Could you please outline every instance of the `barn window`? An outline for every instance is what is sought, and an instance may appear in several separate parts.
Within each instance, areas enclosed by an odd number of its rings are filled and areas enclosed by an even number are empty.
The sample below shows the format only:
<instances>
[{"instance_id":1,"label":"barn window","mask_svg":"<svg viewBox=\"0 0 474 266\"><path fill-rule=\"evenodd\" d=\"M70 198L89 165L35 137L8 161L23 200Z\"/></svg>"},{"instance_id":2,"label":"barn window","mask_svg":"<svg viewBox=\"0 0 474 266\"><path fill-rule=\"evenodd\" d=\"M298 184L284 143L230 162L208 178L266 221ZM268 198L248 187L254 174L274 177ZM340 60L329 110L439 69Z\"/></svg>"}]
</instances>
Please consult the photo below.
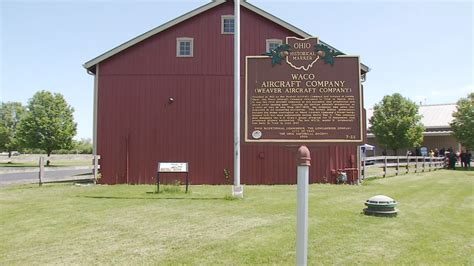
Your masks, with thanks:
<instances>
[{"instance_id":1,"label":"barn window","mask_svg":"<svg viewBox=\"0 0 474 266\"><path fill-rule=\"evenodd\" d=\"M193 57L193 38L188 38L185 37L181 38L177 38L177 57Z\"/></svg>"},{"instance_id":2,"label":"barn window","mask_svg":"<svg viewBox=\"0 0 474 266\"><path fill-rule=\"evenodd\" d=\"M222 27L221 33L224 34L233 34L234 32L234 16L232 15L225 15L221 17Z\"/></svg>"},{"instance_id":3,"label":"barn window","mask_svg":"<svg viewBox=\"0 0 474 266\"><path fill-rule=\"evenodd\" d=\"M266 42L266 51L268 52L275 49L282 44L282 40L280 39L267 39Z\"/></svg>"}]
</instances>

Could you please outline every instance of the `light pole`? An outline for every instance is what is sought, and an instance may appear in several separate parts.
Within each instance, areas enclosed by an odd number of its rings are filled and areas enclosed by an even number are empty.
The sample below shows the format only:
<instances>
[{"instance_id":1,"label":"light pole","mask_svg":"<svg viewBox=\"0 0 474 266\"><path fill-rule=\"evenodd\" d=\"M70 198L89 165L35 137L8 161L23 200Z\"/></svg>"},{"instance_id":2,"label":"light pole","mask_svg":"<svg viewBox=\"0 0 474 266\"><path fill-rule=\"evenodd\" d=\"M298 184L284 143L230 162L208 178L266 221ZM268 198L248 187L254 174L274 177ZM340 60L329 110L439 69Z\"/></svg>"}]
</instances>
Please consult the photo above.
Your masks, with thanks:
<instances>
[{"instance_id":1,"label":"light pole","mask_svg":"<svg viewBox=\"0 0 474 266\"><path fill-rule=\"evenodd\" d=\"M236 197L243 197L243 189L240 183L240 0L234 0L234 180L233 195Z\"/></svg>"}]
</instances>

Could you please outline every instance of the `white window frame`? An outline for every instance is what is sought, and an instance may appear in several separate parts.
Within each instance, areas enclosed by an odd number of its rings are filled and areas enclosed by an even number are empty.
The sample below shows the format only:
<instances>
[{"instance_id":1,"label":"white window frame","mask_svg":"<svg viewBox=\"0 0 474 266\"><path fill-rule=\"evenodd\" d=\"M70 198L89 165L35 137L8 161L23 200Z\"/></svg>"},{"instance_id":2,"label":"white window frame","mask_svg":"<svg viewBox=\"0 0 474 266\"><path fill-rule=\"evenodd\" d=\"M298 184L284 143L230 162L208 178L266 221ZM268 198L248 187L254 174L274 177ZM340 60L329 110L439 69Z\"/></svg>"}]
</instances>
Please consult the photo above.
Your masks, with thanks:
<instances>
[{"instance_id":1,"label":"white window frame","mask_svg":"<svg viewBox=\"0 0 474 266\"><path fill-rule=\"evenodd\" d=\"M176 39L176 56L179 57L193 57L194 55L194 51L193 53L194 47L194 39L189 37L180 37ZM190 42L190 55L181 55L180 52L180 43L182 42Z\"/></svg>"},{"instance_id":2,"label":"white window frame","mask_svg":"<svg viewBox=\"0 0 474 266\"><path fill-rule=\"evenodd\" d=\"M280 45L284 44L282 43L284 42L280 39L266 39L266 51L269 52L270 52L270 44L273 43L278 43Z\"/></svg>"},{"instance_id":3,"label":"white window frame","mask_svg":"<svg viewBox=\"0 0 474 266\"><path fill-rule=\"evenodd\" d=\"M221 34L234 34L235 30L235 19L233 15L222 15L221 18ZM224 23L225 19L233 19L234 21L234 32L224 32Z\"/></svg>"}]
</instances>

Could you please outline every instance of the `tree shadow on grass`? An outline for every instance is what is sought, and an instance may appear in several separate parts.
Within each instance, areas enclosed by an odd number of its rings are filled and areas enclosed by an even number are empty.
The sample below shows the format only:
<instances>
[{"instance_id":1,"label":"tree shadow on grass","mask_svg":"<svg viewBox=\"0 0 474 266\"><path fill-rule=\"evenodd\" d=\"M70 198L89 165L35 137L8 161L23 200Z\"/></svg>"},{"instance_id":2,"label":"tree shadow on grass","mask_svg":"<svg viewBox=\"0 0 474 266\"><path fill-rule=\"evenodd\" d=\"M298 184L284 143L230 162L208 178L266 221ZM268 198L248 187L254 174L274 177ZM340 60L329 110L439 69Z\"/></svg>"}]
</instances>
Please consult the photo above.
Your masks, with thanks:
<instances>
[{"instance_id":1,"label":"tree shadow on grass","mask_svg":"<svg viewBox=\"0 0 474 266\"><path fill-rule=\"evenodd\" d=\"M90 172L87 173L77 174L73 176L90 176L94 174L92 172L88 173Z\"/></svg>"},{"instance_id":2,"label":"tree shadow on grass","mask_svg":"<svg viewBox=\"0 0 474 266\"><path fill-rule=\"evenodd\" d=\"M75 184L93 184L93 180L94 179L90 178L67 180L50 180L46 177L42 182L44 184L68 184L66 183ZM80 176L79 174L78 176Z\"/></svg>"},{"instance_id":3,"label":"tree shadow on grass","mask_svg":"<svg viewBox=\"0 0 474 266\"><path fill-rule=\"evenodd\" d=\"M100 199L126 199L147 200L228 200L224 197L219 198L217 197L202 198L194 197L164 197L160 198L154 197L130 197L110 196L76 196L79 197L85 198Z\"/></svg>"},{"instance_id":4,"label":"tree shadow on grass","mask_svg":"<svg viewBox=\"0 0 474 266\"><path fill-rule=\"evenodd\" d=\"M38 165L30 165L16 164L0 163L0 167L9 168L38 168Z\"/></svg>"},{"instance_id":5,"label":"tree shadow on grass","mask_svg":"<svg viewBox=\"0 0 474 266\"><path fill-rule=\"evenodd\" d=\"M474 167L468 167L466 168L458 166L459 167L456 167L455 171L474 171Z\"/></svg>"}]
</instances>

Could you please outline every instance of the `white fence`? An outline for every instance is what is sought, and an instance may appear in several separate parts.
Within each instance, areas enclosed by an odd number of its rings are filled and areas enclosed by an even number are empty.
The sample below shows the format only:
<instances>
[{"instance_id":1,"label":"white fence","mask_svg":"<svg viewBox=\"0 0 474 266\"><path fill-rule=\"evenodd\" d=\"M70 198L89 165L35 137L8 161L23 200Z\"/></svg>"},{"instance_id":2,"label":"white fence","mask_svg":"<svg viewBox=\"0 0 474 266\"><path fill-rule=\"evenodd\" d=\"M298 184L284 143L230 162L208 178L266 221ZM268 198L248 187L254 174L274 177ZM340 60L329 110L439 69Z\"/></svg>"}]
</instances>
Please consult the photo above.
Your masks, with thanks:
<instances>
[{"instance_id":1,"label":"white fence","mask_svg":"<svg viewBox=\"0 0 474 266\"><path fill-rule=\"evenodd\" d=\"M397 175L404 173L415 172L415 173L422 172L432 171L443 168L445 164L445 157L432 157L410 156L377 156L375 157L368 157L362 158L361 175L362 179L378 176L386 177L390 173Z\"/></svg>"},{"instance_id":2,"label":"white fence","mask_svg":"<svg viewBox=\"0 0 474 266\"><path fill-rule=\"evenodd\" d=\"M91 170L92 170L93 180L94 184L96 184L99 177L100 164L99 163L100 155L93 155L92 161L92 165ZM40 156L42 157L39 157L39 169L38 182L39 186L42 186L45 174L45 157Z\"/></svg>"}]
</instances>

